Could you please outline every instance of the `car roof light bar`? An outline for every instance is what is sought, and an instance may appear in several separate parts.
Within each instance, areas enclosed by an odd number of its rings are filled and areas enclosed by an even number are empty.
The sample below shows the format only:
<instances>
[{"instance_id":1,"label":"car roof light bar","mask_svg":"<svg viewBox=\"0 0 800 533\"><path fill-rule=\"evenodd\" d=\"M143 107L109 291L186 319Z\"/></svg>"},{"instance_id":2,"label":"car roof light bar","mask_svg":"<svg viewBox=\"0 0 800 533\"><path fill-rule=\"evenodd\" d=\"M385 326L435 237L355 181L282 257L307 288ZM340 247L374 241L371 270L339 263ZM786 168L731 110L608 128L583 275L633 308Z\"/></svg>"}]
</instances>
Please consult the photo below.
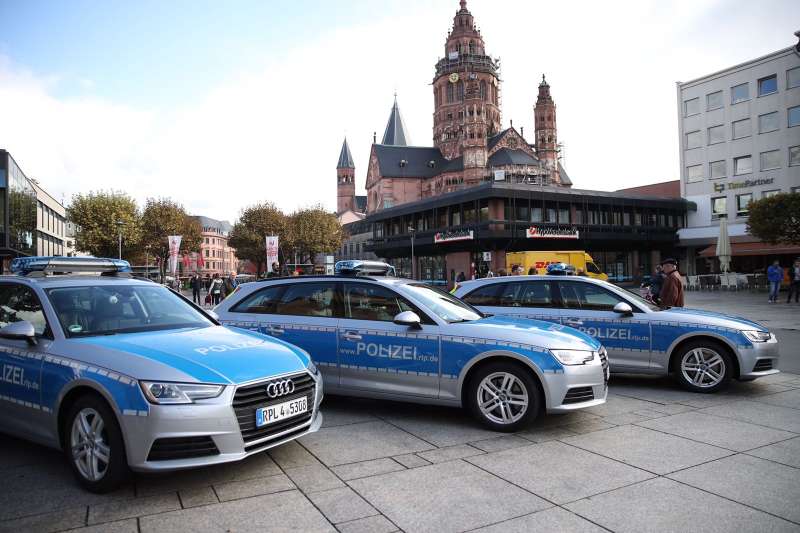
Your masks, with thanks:
<instances>
[{"instance_id":1,"label":"car roof light bar","mask_svg":"<svg viewBox=\"0 0 800 533\"><path fill-rule=\"evenodd\" d=\"M334 271L336 275L347 276L395 276L395 268L387 263L378 261L369 261L347 260L337 262L334 267Z\"/></svg>"},{"instance_id":2,"label":"car roof light bar","mask_svg":"<svg viewBox=\"0 0 800 533\"><path fill-rule=\"evenodd\" d=\"M98 273L108 275L112 275L131 272L130 264L124 260L107 258L83 257L37 256L16 258L11 262L10 269L13 273L20 275L45 275L49 273Z\"/></svg>"}]
</instances>

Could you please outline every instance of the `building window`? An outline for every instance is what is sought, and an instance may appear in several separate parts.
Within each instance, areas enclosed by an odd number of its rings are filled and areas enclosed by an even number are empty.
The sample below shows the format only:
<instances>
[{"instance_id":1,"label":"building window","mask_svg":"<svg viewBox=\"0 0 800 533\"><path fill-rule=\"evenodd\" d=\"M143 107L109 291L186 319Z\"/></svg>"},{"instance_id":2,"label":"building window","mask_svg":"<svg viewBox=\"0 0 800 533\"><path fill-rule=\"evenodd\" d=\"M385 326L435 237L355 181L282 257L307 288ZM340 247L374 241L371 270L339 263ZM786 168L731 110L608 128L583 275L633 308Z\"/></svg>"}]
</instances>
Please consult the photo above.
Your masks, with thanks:
<instances>
[{"instance_id":1,"label":"building window","mask_svg":"<svg viewBox=\"0 0 800 533\"><path fill-rule=\"evenodd\" d=\"M447 103L452 103L454 100L454 86L452 83L448 83L447 88Z\"/></svg>"},{"instance_id":2,"label":"building window","mask_svg":"<svg viewBox=\"0 0 800 533\"><path fill-rule=\"evenodd\" d=\"M726 210L726 205L727 197L716 197L711 199L712 218L717 218L721 215L725 215L727 211Z\"/></svg>"},{"instance_id":3,"label":"building window","mask_svg":"<svg viewBox=\"0 0 800 533\"><path fill-rule=\"evenodd\" d=\"M732 138L737 139L747 137L751 135L751 127L750 118L740 120L732 122Z\"/></svg>"},{"instance_id":4,"label":"building window","mask_svg":"<svg viewBox=\"0 0 800 533\"><path fill-rule=\"evenodd\" d=\"M763 171L771 170L780 168L780 150L771 150L773 151L761 152L760 155L760 170Z\"/></svg>"},{"instance_id":5,"label":"building window","mask_svg":"<svg viewBox=\"0 0 800 533\"><path fill-rule=\"evenodd\" d=\"M569 224L570 222L569 209L567 208L560 208L558 212L558 222L561 224Z\"/></svg>"},{"instance_id":6,"label":"building window","mask_svg":"<svg viewBox=\"0 0 800 533\"><path fill-rule=\"evenodd\" d=\"M779 129L778 111L769 113L765 114L759 116L759 133L764 133L772 131Z\"/></svg>"},{"instance_id":7,"label":"building window","mask_svg":"<svg viewBox=\"0 0 800 533\"><path fill-rule=\"evenodd\" d=\"M735 86L731 88L731 103L734 104L748 100L749 100L749 85L747 82L742 84Z\"/></svg>"},{"instance_id":8,"label":"building window","mask_svg":"<svg viewBox=\"0 0 800 533\"><path fill-rule=\"evenodd\" d=\"M787 82L787 89L795 88L796 87L800 87L800 67L796 67L791 69L787 70L786 74Z\"/></svg>"},{"instance_id":9,"label":"building window","mask_svg":"<svg viewBox=\"0 0 800 533\"><path fill-rule=\"evenodd\" d=\"M687 150L690 149L699 148L702 144L702 135L700 131L694 131L686 133L686 141L685 146Z\"/></svg>"},{"instance_id":10,"label":"building window","mask_svg":"<svg viewBox=\"0 0 800 533\"><path fill-rule=\"evenodd\" d=\"M796 106L788 109L788 127L794 127L800 125L800 106Z\"/></svg>"},{"instance_id":11,"label":"building window","mask_svg":"<svg viewBox=\"0 0 800 533\"><path fill-rule=\"evenodd\" d=\"M708 144L710 145L725 142L725 136L724 125L719 125L708 128Z\"/></svg>"},{"instance_id":12,"label":"building window","mask_svg":"<svg viewBox=\"0 0 800 533\"><path fill-rule=\"evenodd\" d=\"M720 90L706 95L707 111L717 109L723 107L723 92Z\"/></svg>"},{"instance_id":13,"label":"building window","mask_svg":"<svg viewBox=\"0 0 800 533\"><path fill-rule=\"evenodd\" d=\"M717 179L722 178L726 176L726 160L721 160L719 161L714 161L709 163L710 179Z\"/></svg>"},{"instance_id":14,"label":"building window","mask_svg":"<svg viewBox=\"0 0 800 533\"><path fill-rule=\"evenodd\" d=\"M768 95L777 92L777 75L774 74L772 75L758 80L758 95L759 97Z\"/></svg>"},{"instance_id":15,"label":"building window","mask_svg":"<svg viewBox=\"0 0 800 533\"><path fill-rule=\"evenodd\" d=\"M700 105L699 98L693 98L684 102L684 116L688 116L695 115L700 113Z\"/></svg>"},{"instance_id":16,"label":"building window","mask_svg":"<svg viewBox=\"0 0 800 533\"><path fill-rule=\"evenodd\" d=\"M734 175L738 175L747 174L752 172L752 160L750 155L734 158Z\"/></svg>"},{"instance_id":17,"label":"building window","mask_svg":"<svg viewBox=\"0 0 800 533\"><path fill-rule=\"evenodd\" d=\"M457 84L457 97L458 101L463 101L464 99L464 86L463 82L459 81Z\"/></svg>"},{"instance_id":18,"label":"building window","mask_svg":"<svg viewBox=\"0 0 800 533\"><path fill-rule=\"evenodd\" d=\"M794 146L789 148L789 166L795 166L800 165L800 146Z\"/></svg>"},{"instance_id":19,"label":"building window","mask_svg":"<svg viewBox=\"0 0 800 533\"><path fill-rule=\"evenodd\" d=\"M531 222L541 222L543 221L542 216L542 208L540 207L533 207L531 210Z\"/></svg>"},{"instance_id":20,"label":"building window","mask_svg":"<svg viewBox=\"0 0 800 533\"><path fill-rule=\"evenodd\" d=\"M748 214L749 204L752 200L752 193L747 193L745 194L737 195L736 197L737 215L742 216Z\"/></svg>"},{"instance_id":21,"label":"building window","mask_svg":"<svg viewBox=\"0 0 800 533\"><path fill-rule=\"evenodd\" d=\"M686 167L686 178L688 183L692 183L702 181L704 177L703 174L703 169L702 165L693 165Z\"/></svg>"},{"instance_id":22,"label":"building window","mask_svg":"<svg viewBox=\"0 0 800 533\"><path fill-rule=\"evenodd\" d=\"M762 194L762 198L768 198L776 195L780 193L782 191L778 190L769 190L767 191L763 191Z\"/></svg>"},{"instance_id":23,"label":"building window","mask_svg":"<svg viewBox=\"0 0 800 533\"><path fill-rule=\"evenodd\" d=\"M486 96L487 86L485 80L481 80L480 85L480 99L482 100L486 100Z\"/></svg>"}]
</instances>

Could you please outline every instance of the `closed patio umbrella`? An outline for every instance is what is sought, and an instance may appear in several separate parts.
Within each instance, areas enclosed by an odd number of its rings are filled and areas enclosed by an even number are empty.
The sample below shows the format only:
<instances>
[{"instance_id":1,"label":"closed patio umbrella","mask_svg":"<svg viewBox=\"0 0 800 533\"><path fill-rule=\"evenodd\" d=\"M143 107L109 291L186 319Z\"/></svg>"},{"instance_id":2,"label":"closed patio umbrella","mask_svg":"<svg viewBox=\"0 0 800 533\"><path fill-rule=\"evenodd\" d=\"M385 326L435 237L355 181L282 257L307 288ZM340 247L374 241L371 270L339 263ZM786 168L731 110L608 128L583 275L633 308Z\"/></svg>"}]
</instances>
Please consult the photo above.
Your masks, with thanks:
<instances>
[{"instance_id":1,"label":"closed patio umbrella","mask_svg":"<svg viewBox=\"0 0 800 533\"><path fill-rule=\"evenodd\" d=\"M719 259L721 272L727 273L730 267L731 253L731 245L728 230L727 216L721 216L719 220L719 234L716 246L716 255Z\"/></svg>"}]
</instances>

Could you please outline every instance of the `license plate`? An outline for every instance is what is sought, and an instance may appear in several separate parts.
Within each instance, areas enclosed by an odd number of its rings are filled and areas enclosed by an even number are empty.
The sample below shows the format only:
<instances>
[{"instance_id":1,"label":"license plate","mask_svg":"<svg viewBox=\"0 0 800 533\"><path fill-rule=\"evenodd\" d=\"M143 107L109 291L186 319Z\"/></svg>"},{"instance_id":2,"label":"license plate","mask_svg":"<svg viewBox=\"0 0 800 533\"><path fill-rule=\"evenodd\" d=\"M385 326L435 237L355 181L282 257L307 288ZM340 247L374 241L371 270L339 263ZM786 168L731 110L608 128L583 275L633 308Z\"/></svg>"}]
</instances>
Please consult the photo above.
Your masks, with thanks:
<instances>
[{"instance_id":1,"label":"license plate","mask_svg":"<svg viewBox=\"0 0 800 533\"><path fill-rule=\"evenodd\" d=\"M260 427L274 423L304 413L308 411L308 396L292 400L271 406L256 409L256 427Z\"/></svg>"}]
</instances>

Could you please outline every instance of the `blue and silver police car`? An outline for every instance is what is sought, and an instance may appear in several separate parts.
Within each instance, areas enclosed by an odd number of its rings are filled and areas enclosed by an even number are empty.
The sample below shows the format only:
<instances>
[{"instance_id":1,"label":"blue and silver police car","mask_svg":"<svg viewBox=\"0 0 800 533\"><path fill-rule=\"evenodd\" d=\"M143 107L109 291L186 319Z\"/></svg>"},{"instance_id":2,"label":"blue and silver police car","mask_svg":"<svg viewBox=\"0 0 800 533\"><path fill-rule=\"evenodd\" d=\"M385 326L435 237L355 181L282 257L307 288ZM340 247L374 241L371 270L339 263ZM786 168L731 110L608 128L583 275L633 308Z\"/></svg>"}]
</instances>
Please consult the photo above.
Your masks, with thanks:
<instances>
[{"instance_id":1,"label":"blue and silver police car","mask_svg":"<svg viewBox=\"0 0 800 533\"><path fill-rule=\"evenodd\" d=\"M578 276L517 276L481 279L464 282L455 291L456 296L484 311L498 315L542 320L577 328L599 340L607 348L611 372L628 373L673 374L679 383L688 390L699 392L714 392L725 386L731 379L748 380L776 373L779 355L777 340L763 325L745 319L701 310L682 308L661 309L637 295L605 281Z\"/></svg>"},{"instance_id":2,"label":"blue and silver police car","mask_svg":"<svg viewBox=\"0 0 800 533\"><path fill-rule=\"evenodd\" d=\"M607 368L605 351L599 342L584 333L557 324L486 315L449 294L419 282L385 276L391 267L385 263L341 262L335 267L339 275L277 278L245 285L215 308L222 323L272 335L304 349L321 369L327 393L466 407L485 425L497 431L514 431L544 412L564 412L605 403Z\"/></svg>"},{"instance_id":3,"label":"blue and silver police car","mask_svg":"<svg viewBox=\"0 0 800 533\"><path fill-rule=\"evenodd\" d=\"M129 278L130 266L124 261L90 258L33 258L14 259L11 269L19 275L0 277L0 431L64 450L78 481L90 491L110 491L123 480L129 468L138 471L165 471L235 461L318 429L322 419L318 407L323 395L322 380L307 353L292 345L251 331L228 329L183 297L155 283Z\"/></svg>"}]
</instances>

